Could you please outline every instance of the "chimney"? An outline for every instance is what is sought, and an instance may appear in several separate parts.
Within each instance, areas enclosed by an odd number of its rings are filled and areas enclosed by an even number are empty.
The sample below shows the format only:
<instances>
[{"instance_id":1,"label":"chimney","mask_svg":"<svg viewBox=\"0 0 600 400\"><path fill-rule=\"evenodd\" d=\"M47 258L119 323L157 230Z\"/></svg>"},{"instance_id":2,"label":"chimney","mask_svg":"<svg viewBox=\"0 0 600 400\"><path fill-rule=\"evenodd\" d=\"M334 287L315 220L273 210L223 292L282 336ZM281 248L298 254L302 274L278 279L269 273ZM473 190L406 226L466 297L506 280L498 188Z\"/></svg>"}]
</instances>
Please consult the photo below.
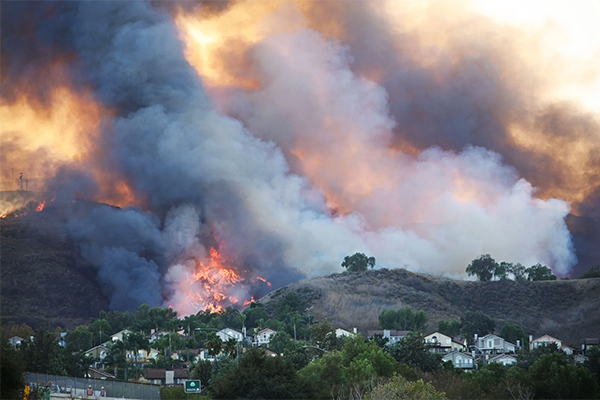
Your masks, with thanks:
<instances>
[{"instance_id":1,"label":"chimney","mask_svg":"<svg viewBox=\"0 0 600 400\"><path fill-rule=\"evenodd\" d=\"M353 327L353 333L356 334L357 334L357 328L355 327Z\"/></svg>"},{"instance_id":2,"label":"chimney","mask_svg":"<svg viewBox=\"0 0 600 400\"><path fill-rule=\"evenodd\" d=\"M244 325L242 328L243 338L246 338L246 328Z\"/></svg>"},{"instance_id":3,"label":"chimney","mask_svg":"<svg viewBox=\"0 0 600 400\"><path fill-rule=\"evenodd\" d=\"M516 346L519 347L520 347L520 340L517 340L516 342Z\"/></svg>"},{"instance_id":4,"label":"chimney","mask_svg":"<svg viewBox=\"0 0 600 400\"><path fill-rule=\"evenodd\" d=\"M529 335L529 348L532 349L533 349L533 336L531 335Z\"/></svg>"}]
</instances>

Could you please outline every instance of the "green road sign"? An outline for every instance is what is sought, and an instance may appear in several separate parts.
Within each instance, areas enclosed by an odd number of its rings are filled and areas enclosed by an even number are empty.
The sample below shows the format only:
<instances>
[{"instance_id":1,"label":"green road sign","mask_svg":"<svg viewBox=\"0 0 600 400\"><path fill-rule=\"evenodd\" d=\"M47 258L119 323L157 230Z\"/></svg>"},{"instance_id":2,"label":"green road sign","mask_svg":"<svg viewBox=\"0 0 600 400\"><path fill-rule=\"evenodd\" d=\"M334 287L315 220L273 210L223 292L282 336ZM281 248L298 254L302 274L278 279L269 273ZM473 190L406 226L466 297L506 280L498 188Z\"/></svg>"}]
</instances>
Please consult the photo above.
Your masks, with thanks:
<instances>
[{"instance_id":1,"label":"green road sign","mask_svg":"<svg viewBox=\"0 0 600 400\"><path fill-rule=\"evenodd\" d=\"M185 392L188 393L200 393L201 391L201 381L199 380L187 380L189 381L185 381Z\"/></svg>"}]
</instances>

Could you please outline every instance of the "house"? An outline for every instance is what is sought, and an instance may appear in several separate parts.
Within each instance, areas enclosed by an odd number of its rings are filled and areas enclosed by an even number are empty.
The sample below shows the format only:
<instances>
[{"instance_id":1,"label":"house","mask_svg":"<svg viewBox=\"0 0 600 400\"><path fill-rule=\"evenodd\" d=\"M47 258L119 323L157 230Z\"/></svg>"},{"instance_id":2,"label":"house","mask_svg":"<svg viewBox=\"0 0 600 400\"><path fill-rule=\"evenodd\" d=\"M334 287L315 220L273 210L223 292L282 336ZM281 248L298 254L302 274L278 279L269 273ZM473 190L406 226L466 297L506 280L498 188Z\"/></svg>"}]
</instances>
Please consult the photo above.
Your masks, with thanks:
<instances>
[{"instance_id":1,"label":"house","mask_svg":"<svg viewBox=\"0 0 600 400\"><path fill-rule=\"evenodd\" d=\"M530 349L532 350L538 347L547 346L553 343L557 345L557 348L564 351L568 355L573 355L574 349L570 347L565 345L561 340L546 334L538 338L532 340L530 335Z\"/></svg>"},{"instance_id":2,"label":"house","mask_svg":"<svg viewBox=\"0 0 600 400\"><path fill-rule=\"evenodd\" d=\"M150 351L143 349L139 349L137 353L137 364L144 364L148 362L152 359L156 359L160 353L158 350L151 348ZM136 363L136 354L134 350L127 350L125 354L127 363Z\"/></svg>"},{"instance_id":3,"label":"house","mask_svg":"<svg viewBox=\"0 0 600 400\"><path fill-rule=\"evenodd\" d=\"M209 350L204 348L199 350L198 351L198 359L196 360L209 361L214 361L216 357L209 354Z\"/></svg>"},{"instance_id":4,"label":"house","mask_svg":"<svg viewBox=\"0 0 600 400\"><path fill-rule=\"evenodd\" d=\"M424 336L424 342L431 346L430 351L435 352L450 352L454 350L463 351L466 349L466 343L462 342L457 338L453 338L438 331L435 331Z\"/></svg>"},{"instance_id":5,"label":"house","mask_svg":"<svg viewBox=\"0 0 600 400\"><path fill-rule=\"evenodd\" d=\"M93 365L95 366L93 367L98 367L102 362L102 361L106 356L108 352L108 348L105 344L101 344L96 346L95 346L84 352L85 355L88 356L92 357L97 360Z\"/></svg>"},{"instance_id":6,"label":"house","mask_svg":"<svg viewBox=\"0 0 600 400\"><path fill-rule=\"evenodd\" d=\"M388 330L368 330L367 335L368 339L372 339L376 335L380 335L384 338L388 339L388 345L392 345L396 343L409 333L411 331Z\"/></svg>"},{"instance_id":7,"label":"house","mask_svg":"<svg viewBox=\"0 0 600 400\"><path fill-rule=\"evenodd\" d=\"M17 336L14 336L9 339L9 344L10 342L11 346L15 348L21 345L21 344L25 339L22 338Z\"/></svg>"},{"instance_id":8,"label":"house","mask_svg":"<svg viewBox=\"0 0 600 400\"><path fill-rule=\"evenodd\" d=\"M90 367L86 373L86 378L97 379L116 379L114 375L104 371L94 368Z\"/></svg>"},{"instance_id":9,"label":"house","mask_svg":"<svg viewBox=\"0 0 600 400\"><path fill-rule=\"evenodd\" d=\"M164 369L155 369L151 368L147 370L145 378L155 384L165 385L169 386L178 385L183 385L189 376L188 370L184 368L168 370Z\"/></svg>"},{"instance_id":10,"label":"house","mask_svg":"<svg viewBox=\"0 0 600 400\"><path fill-rule=\"evenodd\" d=\"M460 368L464 370L472 370L475 366L475 359L471 354L454 350L449 353L444 355L442 359L444 362L448 361L452 361L454 368Z\"/></svg>"},{"instance_id":11,"label":"house","mask_svg":"<svg viewBox=\"0 0 600 400\"><path fill-rule=\"evenodd\" d=\"M196 362L199 358L199 350L195 349L184 349L182 350L175 350L171 356L173 359L178 360L182 360L185 362Z\"/></svg>"},{"instance_id":12,"label":"house","mask_svg":"<svg viewBox=\"0 0 600 400\"><path fill-rule=\"evenodd\" d=\"M357 333L357 328L353 328L353 332L350 332L346 330L341 328L337 328L335 331L335 334L337 338L346 337L354 337Z\"/></svg>"},{"instance_id":13,"label":"house","mask_svg":"<svg viewBox=\"0 0 600 400\"><path fill-rule=\"evenodd\" d=\"M216 335L224 342L228 341L229 339L234 338L237 342L241 342L243 341L245 336L243 332L237 330L232 328L225 328L216 332Z\"/></svg>"},{"instance_id":14,"label":"house","mask_svg":"<svg viewBox=\"0 0 600 400\"><path fill-rule=\"evenodd\" d=\"M276 331L269 328L266 328L261 330L254 335L254 339L253 346L268 346L269 343L271 338L277 333Z\"/></svg>"},{"instance_id":15,"label":"house","mask_svg":"<svg viewBox=\"0 0 600 400\"><path fill-rule=\"evenodd\" d=\"M123 341L125 335L128 335L134 332L131 331L126 329L121 331L120 331L112 335L111 336L111 340L114 341Z\"/></svg>"},{"instance_id":16,"label":"house","mask_svg":"<svg viewBox=\"0 0 600 400\"><path fill-rule=\"evenodd\" d=\"M489 363L499 363L506 366L511 365L513 365L517 363L517 359L515 356L508 354L500 354L494 357L493 357L488 360Z\"/></svg>"},{"instance_id":17,"label":"house","mask_svg":"<svg viewBox=\"0 0 600 400\"><path fill-rule=\"evenodd\" d=\"M274 357L279 355L278 353L263 346L260 346L259 349L263 351L267 356ZM246 352L247 349L245 348L244 347L243 352Z\"/></svg>"},{"instance_id":18,"label":"house","mask_svg":"<svg viewBox=\"0 0 600 400\"><path fill-rule=\"evenodd\" d=\"M480 351L485 354L497 354L513 352L514 353L516 349L515 345L498 336L492 334L488 334L484 336L479 338L475 337L475 347Z\"/></svg>"},{"instance_id":19,"label":"house","mask_svg":"<svg viewBox=\"0 0 600 400\"><path fill-rule=\"evenodd\" d=\"M586 356L581 354L576 354L573 358L574 362L576 363L583 364L584 362L589 360L590 359Z\"/></svg>"},{"instance_id":20,"label":"house","mask_svg":"<svg viewBox=\"0 0 600 400\"><path fill-rule=\"evenodd\" d=\"M159 330L161 331L152 332L149 339L149 342L152 343L156 340L169 335L169 332L163 330Z\"/></svg>"}]
</instances>

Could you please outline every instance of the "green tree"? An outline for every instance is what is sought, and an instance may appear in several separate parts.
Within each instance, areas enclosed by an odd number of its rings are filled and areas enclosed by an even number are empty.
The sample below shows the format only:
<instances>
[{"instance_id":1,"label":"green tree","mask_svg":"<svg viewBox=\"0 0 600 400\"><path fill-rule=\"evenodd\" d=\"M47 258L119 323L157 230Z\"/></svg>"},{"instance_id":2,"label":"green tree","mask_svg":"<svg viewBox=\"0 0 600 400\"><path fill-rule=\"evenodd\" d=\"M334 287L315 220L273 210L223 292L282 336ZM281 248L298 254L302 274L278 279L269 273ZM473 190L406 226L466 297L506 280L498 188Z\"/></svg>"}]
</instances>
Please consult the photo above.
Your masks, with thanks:
<instances>
[{"instance_id":1,"label":"green tree","mask_svg":"<svg viewBox=\"0 0 600 400\"><path fill-rule=\"evenodd\" d=\"M382 311L379 315L380 326L384 329L409 330L424 331L427 325L427 316L424 310L420 310L415 312L409 307L403 307L396 310L390 309Z\"/></svg>"},{"instance_id":2,"label":"green tree","mask_svg":"<svg viewBox=\"0 0 600 400\"><path fill-rule=\"evenodd\" d=\"M446 398L445 394L436 390L434 386L421 380L413 382L406 380L404 377L396 375L389 381L381 383L374 388L365 396L365 400L445 400Z\"/></svg>"},{"instance_id":3,"label":"green tree","mask_svg":"<svg viewBox=\"0 0 600 400\"><path fill-rule=\"evenodd\" d=\"M500 332L499 336L503 338L509 342L515 344L519 341L521 348L528 348L529 344L528 335L526 331L519 325L515 323L510 322L506 322L503 326Z\"/></svg>"},{"instance_id":4,"label":"green tree","mask_svg":"<svg viewBox=\"0 0 600 400\"><path fill-rule=\"evenodd\" d=\"M490 281L494 275L498 265L494 259L488 254L485 254L474 260L467 266L466 271L469 276L477 276L480 281Z\"/></svg>"},{"instance_id":5,"label":"green tree","mask_svg":"<svg viewBox=\"0 0 600 400\"><path fill-rule=\"evenodd\" d=\"M208 384L213 373L213 362L208 360L200 360L191 368L190 375L190 379L196 379L200 380L203 387Z\"/></svg>"},{"instance_id":6,"label":"green tree","mask_svg":"<svg viewBox=\"0 0 600 400\"><path fill-rule=\"evenodd\" d=\"M126 358L125 354L126 350L123 342L119 340L112 341L109 344L108 350L105 358L102 360L103 364L114 368L114 375L119 377L119 368L126 369Z\"/></svg>"},{"instance_id":7,"label":"green tree","mask_svg":"<svg viewBox=\"0 0 600 400\"><path fill-rule=\"evenodd\" d=\"M389 347L389 351L392 357L399 363L405 364L411 367L424 372L434 372L440 369L442 365L440 355L430 352L430 346L425 343L423 336L419 333L412 332L393 345Z\"/></svg>"},{"instance_id":8,"label":"green tree","mask_svg":"<svg viewBox=\"0 0 600 400\"><path fill-rule=\"evenodd\" d=\"M217 356L222 351L223 347L223 342L220 337L215 334L217 333L211 332L208 335L207 339L205 340L204 345L208 351L209 355L213 356Z\"/></svg>"},{"instance_id":9,"label":"green tree","mask_svg":"<svg viewBox=\"0 0 600 400\"><path fill-rule=\"evenodd\" d=\"M0 355L0 397L4 399L15 399L22 398L21 392L25 385L25 380L24 376L25 370L25 362L22 360L20 352L12 348L12 347L8 341L3 339L1 344Z\"/></svg>"},{"instance_id":10,"label":"green tree","mask_svg":"<svg viewBox=\"0 0 600 400\"><path fill-rule=\"evenodd\" d=\"M554 274L553 276L551 269L538 263L537 264L526 269L527 275L527 279L530 281L535 281L556 280L557 278Z\"/></svg>"},{"instance_id":11,"label":"green tree","mask_svg":"<svg viewBox=\"0 0 600 400\"><path fill-rule=\"evenodd\" d=\"M244 310L243 313L246 317L246 321L245 322L247 327L252 328L258 327L258 320L262 319L267 321L268 317L266 313L262 304L256 302L252 302L249 307Z\"/></svg>"},{"instance_id":12,"label":"green tree","mask_svg":"<svg viewBox=\"0 0 600 400\"><path fill-rule=\"evenodd\" d=\"M596 265L589 270L581 274L578 279L579 279L600 278L600 265Z\"/></svg>"},{"instance_id":13,"label":"green tree","mask_svg":"<svg viewBox=\"0 0 600 400\"><path fill-rule=\"evenodd\" d=\"M93 334L89 330L87 326L78 326L75 330L67 332L65 336L65 345L68 351L73 352L82 351L87 350L91 348L93 343Z\"/></svg>"},{"instance_id":14,"label":"green tree","mask_svg":"<svg viewBox=\"0 0 600 400\"><path fill-rule=\"evenodd\" d=\"M527 276L526 269L523 265L519 263L513 264L507 263L506 269L509 274L512 274L515 281L523 281L527 280Z\"/></svg>"},{"instance_id":15,"label":"green tree","mask_svg":"<svg viewBox=\"0 0 600 400\"><path fill-rule=\"evenodd\" d=\"M94 319L88 327L89 332L91 332L93 336L93 341L94 345L98 345L110 339L109 333L112 332L112 328L106 319Z\"/></svg>"},{"instance_id":16,"label":"green tree","mask_svg":"<svg viewBox=\"0 0 600 400\"><path fill-rule=\"evenodd\" d=\"M271 338L268 345L268 348L274 351L279 354L286 353L286 352L294 350L295 347L292 340L291 336L287 332L283 331L279 331L274 335Z\"/></svg>"},{"instance_id":17,"label":"green tree","mask_svg":"<svg viewBox=\"0 0 600 400\"><path fill-rule=\"evenodd\" d=\"M213 399L233 399L237 398L252 399L279 399L306 398L291 361L284 358L266 356L263 350L251 347L240 359L238 364L234 363L223 369L211 378L209 389Z\"/></svg>"},{"instance_id":18,"label":"green tree","mask_svg":"<svg viewBox=\"0 0 600 400\"><path fill-rule=\"evenodd\" d=\"M459 335L461 331L461 322L457 320L449 320L451 321L440 320L438 323L438 329L440 332L445 334L451 337L454 337Z\"/></svg>"},{"instance_id":19,"label":"green tree","mask_svg":"<svg viewBox=\"0 0 600 400\"><path fill-rule=\"evenodd\" d=\"M150 347L148 339L141 333L133 332L128 334L124 335L124 341L123 339L124 346L126 350L131 350L134 352L135 364L136 368L138 365L138 356L139 350L145 350L149 351Z\"/></svg>"},{"instance_id":20,"label":"green tree","mask_svg":"<svg viewBox=\"0 0 600 400\"><path fill-rule=\"evenodd\" d=\"M366 271L369 266L372 270L376 263L375 257L368 257L363 253L355 253L354 255L345 257L343 262L342 262L341 266L345 268L351 272L362 271Z\"/></svg>"},{"instance_id":21,"label":"green tree","mask_svg":"<svg viewBox=\"0 0 600 400\"><path fill-rule=\"evenodd\" d=\"M600 386L600 346L592 346L587 349L586 354L588 358L584 364L595 376L599 386Z\"/></svg>"},{"instance_id":22,"label":"green tree","mask_svg":"<svg viewBox=\"0 0 600 400\"><path fill-rule=\"evenodd\" d=\"M29 372L47 373L50 374L65 375L66 367L63 363L60 354L60 347L53 334L42 329L38 329L34 335L33 340L25 340L21 345L20 350Z\"/></svg>"},{"instance_id":23,"label":"green tree","mask_svg":"<svg viewBox=\"0 0 600 400\"><path fill-rule=\"evenodd\" d=\"M341 350L326 353L320 358L310 363L298 372L306 385L310 385L313 391L313 398L331 398L355 396L361 396L370 388L373 381L381 377L391 377L395 369L395 360L373 342L365 342L361 335L357 335L346 340Z\"/></svg>"},{"instance_id":24,"label":"green tree","mask_svg":"<svg viewBox=\"0 0 600 400\"><path fill-rule=\"evenodd\" d=\"M484 313L480 311L469 311L465 316L461 318L462 331L464 335L468 338L472 338L476 334L480 335L485 335L494 331L496 324L495 320L490 317Z\"/></svg>"},{"instance_id":25,"label":"green tree","mask_svg":"<svg viewBox=\"0 0 600 400\"><path fill-rule=\"evenodd\" d=\"M554 353L541 356L529 370L530 375L536 398L547 399L591 399L597 397L598 391L598 385L592 373L585 367L578 365L571 364L565 354L561 353Z\"/></svg>"},{"instance_id":26,"label":"green tree","mask_svg":"<svg viewBox=\"0 0 600 400\"><path fill-rule=\"evenodd\" d=\"M306 309L306 304L300 297L297 293L291 292L281 298L277 303L275 308L276 314L278 320L283 321L287 319L291 315L296 313L303 314Z\"/></svg>"}]
</instances>

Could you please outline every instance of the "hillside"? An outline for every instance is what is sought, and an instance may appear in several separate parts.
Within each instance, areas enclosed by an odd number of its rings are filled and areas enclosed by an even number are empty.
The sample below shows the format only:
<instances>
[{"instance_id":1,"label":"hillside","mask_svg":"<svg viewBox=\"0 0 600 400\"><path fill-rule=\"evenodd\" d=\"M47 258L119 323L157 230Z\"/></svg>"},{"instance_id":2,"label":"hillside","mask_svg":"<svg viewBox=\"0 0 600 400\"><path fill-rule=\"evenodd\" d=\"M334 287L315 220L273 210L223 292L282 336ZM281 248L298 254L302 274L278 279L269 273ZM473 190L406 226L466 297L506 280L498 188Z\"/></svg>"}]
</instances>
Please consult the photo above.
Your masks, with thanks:
<instances>
[{"instance_id":1,"label":"hillside","mask_svg":"<svg viewBox=\"0 0 600 400\"><path fill-rule=\"evenodd\" d=\"M39 213L29 209L26 215L16 217L10 216L1 220L0 224L1 232L0 263L1 315L3 324L24 322L34 327L42 327L52 329L57 326L74 329L79 324L87 323L90 317L96 317L100 310L108 310L108 299L98 281L96 269L82 258L78 244L61 234L61 227L64 222L65 213L85 213L98 204L85 202L78 202L59 209L50 206Z\"/></svg>"},{"instance_id":2,"label":"hillside","mask_svg":"<svg viewBox=\"0 0 600 400\"><path fill-rule=\"evenodd\" d=\"M356 326L360 332L378 328L378 315L383 309L409 306L415 309L423 309L428 313L430 328L436 329L439 319L459 319L468 311L480 310L496 319L499 328L507 321L519 323L531 334L536 335L547 333L561 338L568 343L577 344L584 337L599 337L600 331L600 278L595 279L524 282L505 281L487 282L460 281L398 269L392 270L383 269L361 272L349 272L299 281L271 293L261 299L268 312L272 313L274 306L280 297L291 292L297 293L308 305L316 320L326 318L335 325L348 329Z\"/></svg>"}]
</instances>

